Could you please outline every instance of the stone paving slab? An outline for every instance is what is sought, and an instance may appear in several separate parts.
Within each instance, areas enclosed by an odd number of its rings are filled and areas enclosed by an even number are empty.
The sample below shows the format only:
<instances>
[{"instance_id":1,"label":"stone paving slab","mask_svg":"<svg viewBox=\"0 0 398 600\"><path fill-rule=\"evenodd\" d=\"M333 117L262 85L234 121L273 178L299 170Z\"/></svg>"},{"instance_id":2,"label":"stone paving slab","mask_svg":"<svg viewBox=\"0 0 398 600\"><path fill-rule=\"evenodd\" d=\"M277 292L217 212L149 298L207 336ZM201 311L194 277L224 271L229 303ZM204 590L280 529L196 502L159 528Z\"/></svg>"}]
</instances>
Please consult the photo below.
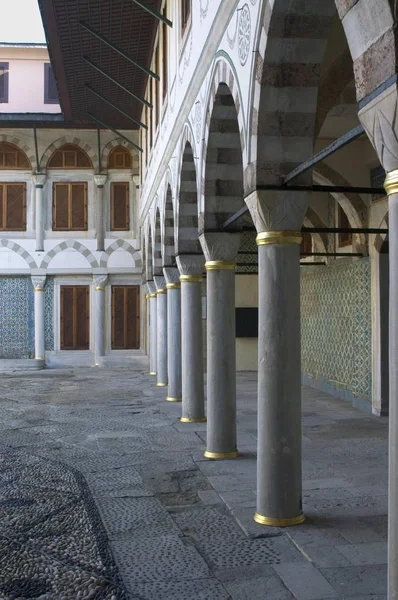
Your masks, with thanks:
<instances>
[{"instance_id":1,"label":"stone paving slab","mask_svg":"<svg viewBox=\"0 0 398 600\"><path fill-rule=\"evenodd\" d=\"M303 387L303 499L307 522L290 529L263 527L254 522L256 479L256 374L238 374L238 438L241 455L237 460L211 461L204 458L206 424L180 424L181 406L165 402L165 394L139 366L133 370L124 368L46 370L39 373L5 375L0 381L2 412L0 448L0 533L0 600L15 600L18 596L47 600L91 598L95 600L325 600L386 600L387 472L387 421L361 413L342 401Z\"/></svg>"}]
</instances>

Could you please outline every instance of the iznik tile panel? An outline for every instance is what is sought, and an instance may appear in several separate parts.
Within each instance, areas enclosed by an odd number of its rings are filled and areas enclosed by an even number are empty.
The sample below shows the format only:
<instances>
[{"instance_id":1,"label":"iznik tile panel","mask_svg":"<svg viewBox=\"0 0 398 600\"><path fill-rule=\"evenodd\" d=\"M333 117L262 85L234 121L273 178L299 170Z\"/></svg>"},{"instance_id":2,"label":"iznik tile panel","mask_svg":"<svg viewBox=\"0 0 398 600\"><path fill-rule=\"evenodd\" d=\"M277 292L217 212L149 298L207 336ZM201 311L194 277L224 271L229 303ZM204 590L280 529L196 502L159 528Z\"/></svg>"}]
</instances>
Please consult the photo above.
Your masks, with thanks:
<instances>
[{"instance_id":1,"label":"iznik tile panel","mask_svg":"<svg viewBox=\"0 0 398 600\"><path fill-rule=\"evenodd\" d=\"M316 379L320 377L326 379L336 387L350 390L355 397L371 402L372 379L371 374L371 268L369 259L365 258L357 261L325 267L308 267L301 271L301 288L302 370Z\"/></svg>"},{"instance_id":2,"label":"iznik tile panel","mask_svg":"<svg viewBox=\"0 0 398 600\"><path fill-rule=\"evenodd\" d=\"M34 295L32 283L30 277L0 277L0 358L10 359L15 358L34 358Z\"/></svg>"},{"instance_id":3,"label":"iznik tile panel","mask_svg":"<svg viewBox=\"0 0 398 600\"><path fill-rule=\"evenodd\" d=\"M50 351L54 350L54 283L54 277L47 277L46 281L45 292L45 324L44 322L45 330L45 350Z\"/></svg>"}]
</instances>

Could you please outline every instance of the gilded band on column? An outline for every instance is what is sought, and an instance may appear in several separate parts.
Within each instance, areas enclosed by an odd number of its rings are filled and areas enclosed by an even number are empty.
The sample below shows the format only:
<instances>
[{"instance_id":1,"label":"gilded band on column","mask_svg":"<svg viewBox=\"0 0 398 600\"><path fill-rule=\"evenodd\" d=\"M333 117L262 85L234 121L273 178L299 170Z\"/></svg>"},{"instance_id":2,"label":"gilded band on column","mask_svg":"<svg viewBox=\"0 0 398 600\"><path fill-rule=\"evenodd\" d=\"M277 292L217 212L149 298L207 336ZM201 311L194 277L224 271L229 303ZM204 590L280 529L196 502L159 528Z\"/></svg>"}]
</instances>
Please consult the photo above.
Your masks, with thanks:
<instances>
[{"instance_id":1,"label":"gilded band on column","mask_svg":"<svg viewBox=\"0 0 398 600\"><path fill-rule=\"evenodd\" d=\"M258 233L256 238L256 242L258 246L262 245L281 244L301 244L302 238L301 232L297 231L267 231Z\"/></svg>"}]
</instances>

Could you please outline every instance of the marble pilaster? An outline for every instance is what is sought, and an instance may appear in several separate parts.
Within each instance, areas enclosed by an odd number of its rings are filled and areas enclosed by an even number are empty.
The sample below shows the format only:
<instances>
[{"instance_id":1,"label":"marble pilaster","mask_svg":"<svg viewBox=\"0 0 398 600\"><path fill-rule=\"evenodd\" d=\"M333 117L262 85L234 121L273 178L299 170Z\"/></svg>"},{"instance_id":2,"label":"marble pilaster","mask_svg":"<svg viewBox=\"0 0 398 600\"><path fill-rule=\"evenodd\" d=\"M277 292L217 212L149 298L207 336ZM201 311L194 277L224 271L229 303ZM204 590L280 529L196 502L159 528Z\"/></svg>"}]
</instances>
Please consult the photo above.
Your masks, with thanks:
<instances>
[{"instance_id":1,"label":"marble pilaster","mask_svg":"<svg viewBox=\"0 0 398 600\"><path fill-rule=\"evenodd\" d=\"M94 177L94 182L96 186L97 190L96 199L95 222L97 245L97 251L105 251L105 234L106 228L105 224L104 189L107 179L107 175L100 174L96 174Z\"/></svg>"},{"instance_id":2,"label":"marble pilaster","mask_svg":"<svg viewBox=\"0 0 398 600\"><path fill-rule=\"evenodd\" d=\"M107 274L94 276L95 300L95 330L94 334L95 344L95 366L101 366L102 360L105 354L105 297L106 285L108 278Z\"/></svg>"},{"instance_id":3,"label":"marble pilaster","mask_svg":"<svg viewBox=\"0 0 398 600\"><path fill-rule=\"evenodd\" d=\"M44 251L44 241L45 219L44 190L44 186L46 179L46 174L36 173L33 176L33 181L35 188L35 219L36 241L36 251L39 252Z\"/></svg>"},{"instance_id":4,"label":"marble pilaster","mask_svg":"<svg viewBox=\"0 0 398 600\"><path fill-rule=\"evenodd\" d=\"M36 275L31 277L32 283L34 290L34 312L35 334L35 359L38 360L45 361L45 321L44 323L45 315L45 293L46 275Z\"/></svg>"}]
</instances>

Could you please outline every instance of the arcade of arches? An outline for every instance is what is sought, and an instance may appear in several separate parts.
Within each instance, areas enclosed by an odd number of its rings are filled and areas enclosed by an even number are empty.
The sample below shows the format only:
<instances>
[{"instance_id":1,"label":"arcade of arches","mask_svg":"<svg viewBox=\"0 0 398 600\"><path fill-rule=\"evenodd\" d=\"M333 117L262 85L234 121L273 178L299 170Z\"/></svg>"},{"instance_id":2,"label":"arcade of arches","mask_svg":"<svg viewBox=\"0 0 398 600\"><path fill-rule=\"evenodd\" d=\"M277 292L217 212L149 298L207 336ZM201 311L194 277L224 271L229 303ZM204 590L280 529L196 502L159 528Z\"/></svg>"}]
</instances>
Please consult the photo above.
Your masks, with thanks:
<instances>
[{"instance_id":1,"label":"arcade of arches","mask_svg":"<svg viewBox=\"0 0 398 600\"><path fill-rule=\"evenodd\" d=\"M148 319L146 345L156 386L168 386L167 401L182 402L181 423L207 421L207 457L214 459L238 458L236 431L236 370L258 369L258 466L256 522L275 527L303 523L301 471L301 381L345 398L364 411L390 415L389 599L398 598L398 475L397 471L398 449L398 317L394 308L398 303L398 166L396 1L384 0L309 0L305 2L259 1L258 23L252 23L254 63L248 80L237 61L221 52L211 58L207 78L186 122L181 124L178 140L148 142L141 163L141 234ZM341 137L348 137L337 152L330 151L305 169L300 166ZM207 412L204 400L204 370L207 375ZM204 119L193 118L202 103Z\"/></svg>"}]
</instances>

